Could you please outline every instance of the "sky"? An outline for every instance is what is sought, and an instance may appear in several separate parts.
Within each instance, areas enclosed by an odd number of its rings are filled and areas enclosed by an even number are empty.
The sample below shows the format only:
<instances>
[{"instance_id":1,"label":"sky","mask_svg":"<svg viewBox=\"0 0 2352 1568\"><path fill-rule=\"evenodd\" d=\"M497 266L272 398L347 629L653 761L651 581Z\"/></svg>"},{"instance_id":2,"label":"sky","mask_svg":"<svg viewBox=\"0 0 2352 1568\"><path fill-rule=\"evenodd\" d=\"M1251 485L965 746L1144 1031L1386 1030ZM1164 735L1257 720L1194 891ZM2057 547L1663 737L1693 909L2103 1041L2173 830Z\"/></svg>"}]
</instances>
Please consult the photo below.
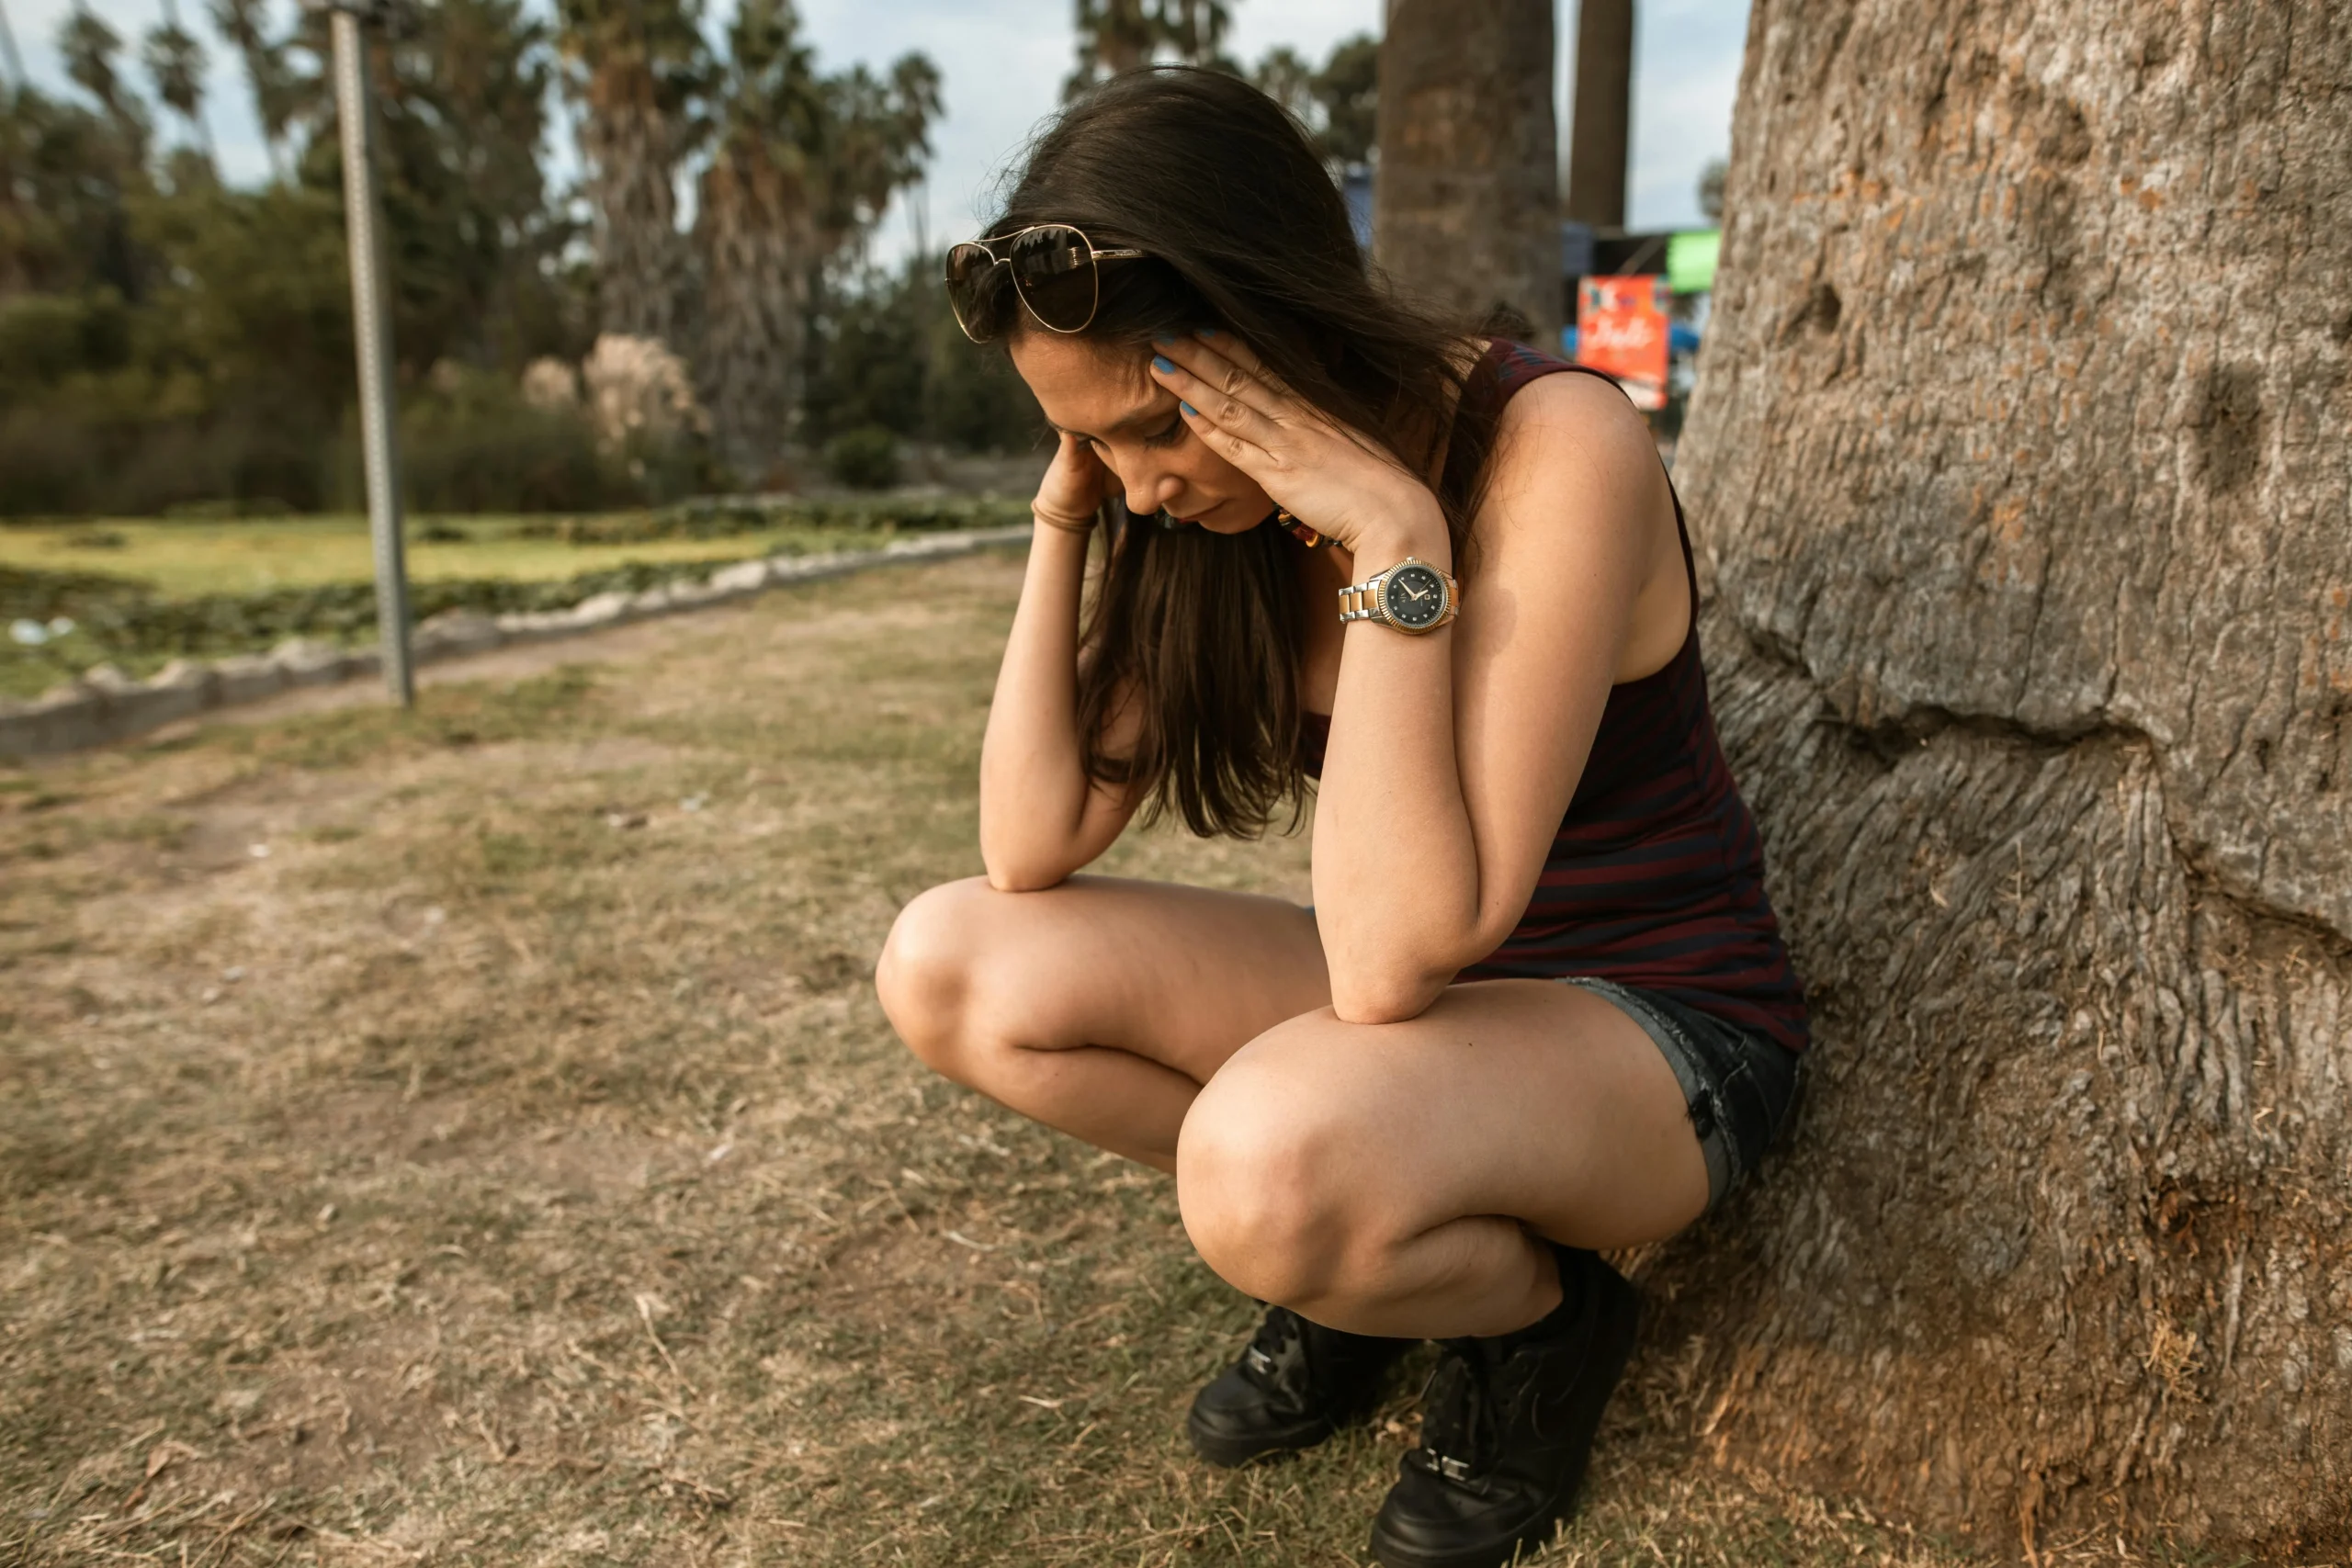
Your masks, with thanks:
<instances>
[{"instance_id":1,"label":"sky","mask_svg":"<svg viewBox=\"0 0 2352 1568\"><path fill-rule=\"evenodd\" d=\"M989 214L995 184L1037 123L1053 110L1075 57L1069 0L799 0L805 30L827 71L858 62L880 68L908 51L923 51L944 71L945 107L928 186L897 203L873 249L877 261L904 253L922 234L934 245L974 232ZM1725 154L1749 0L1638 0L1634 130L1628 221L1636 230L1698 225L1696 181L1707 160ZM231 181L258 181L266 161L241 73L228 46L210 29L203 0L88 0L131 49L172 3L211 53L207 118ZM1229 53L1250 62L1280 43L1318 61L1343 37L1379 29L1385 0L1234 0ZM69 92L53 42L74 0L0 0L30 79L48 91ZM1565 138L1577 0L1559 0L1561 127ZM558 120L550 164L560 174L577 170L567 121ZM712 0L709 33L717 38L729 0Z\"/></svg>"}]
</instances>

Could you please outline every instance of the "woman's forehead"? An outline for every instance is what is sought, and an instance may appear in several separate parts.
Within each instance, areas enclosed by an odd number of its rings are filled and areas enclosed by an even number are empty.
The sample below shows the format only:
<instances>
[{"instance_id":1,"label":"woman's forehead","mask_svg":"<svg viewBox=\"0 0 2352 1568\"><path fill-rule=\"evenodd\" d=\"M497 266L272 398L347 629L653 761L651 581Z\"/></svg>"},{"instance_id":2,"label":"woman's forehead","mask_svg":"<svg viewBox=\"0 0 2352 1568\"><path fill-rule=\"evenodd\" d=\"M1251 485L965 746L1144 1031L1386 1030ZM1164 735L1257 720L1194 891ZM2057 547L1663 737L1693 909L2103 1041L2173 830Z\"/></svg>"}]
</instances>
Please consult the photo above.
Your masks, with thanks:
<instances>
[{"instance_id":1,"label":"woman's forehead","mask_svg":"<svg viewBox=\"0 0 2352 1568\"><path fill-rule=\"evenodd\" d=\"M1163 412L1172 400L1149 375L1148 352L1086 337L1070 337L1029 330L1019 334L1009 346L1015 366L1051 423L1064 429L1099 435Z\"/></svg>"}]
</instances>

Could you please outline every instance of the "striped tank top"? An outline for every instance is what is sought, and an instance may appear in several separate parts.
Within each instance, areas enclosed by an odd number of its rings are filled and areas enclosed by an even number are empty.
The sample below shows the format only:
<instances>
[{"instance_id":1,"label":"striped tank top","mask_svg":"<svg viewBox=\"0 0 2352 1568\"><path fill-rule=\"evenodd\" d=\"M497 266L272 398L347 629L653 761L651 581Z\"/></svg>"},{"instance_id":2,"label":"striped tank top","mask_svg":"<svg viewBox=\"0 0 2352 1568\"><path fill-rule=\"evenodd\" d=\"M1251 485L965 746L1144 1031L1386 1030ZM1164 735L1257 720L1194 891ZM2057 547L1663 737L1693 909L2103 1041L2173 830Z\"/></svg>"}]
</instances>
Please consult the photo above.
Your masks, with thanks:
<instances>
[{"instance_id":1,"label":"striped tank top","mask_svg":"<svg viewBox=\"0 0 2352 1568\"><path fill-rule=\"evenodd\" d=\"M1612 686L1573 801L1555 834L1527 909L1501 945L1457 978L1593 976L1648 989L1798 1052L1808 1043L1806 1005L1763 885L1763 852L1755 822L1730 773L1713 725L1695 621L1699 590L1679 495L1674 503L1693 609L1692 626L1671 662L1649 676ZM1518 344L1498 341L1473 378L1472 392L1504 400L1541 376L1578 368ZM1302 737L1306 772L1318 776L1328 738L1329 716L1307 714Z\"/></svg>"}]
</instances>

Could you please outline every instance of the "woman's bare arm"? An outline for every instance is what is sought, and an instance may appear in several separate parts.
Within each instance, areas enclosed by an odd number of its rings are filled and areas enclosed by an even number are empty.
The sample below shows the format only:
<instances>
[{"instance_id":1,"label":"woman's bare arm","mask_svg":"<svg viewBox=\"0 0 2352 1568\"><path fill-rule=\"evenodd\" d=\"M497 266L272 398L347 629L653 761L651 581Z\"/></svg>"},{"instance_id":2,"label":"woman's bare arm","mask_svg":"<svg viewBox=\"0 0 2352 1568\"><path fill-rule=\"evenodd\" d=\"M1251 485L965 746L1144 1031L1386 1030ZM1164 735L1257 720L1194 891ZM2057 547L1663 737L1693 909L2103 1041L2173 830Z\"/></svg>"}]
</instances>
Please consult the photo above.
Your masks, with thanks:
<instances>
[{"instance_id":1,"label":"woman's bare arm","mask_svg":"<svg viewBox=\"0 0 2352 1568\"><path fill-rule=\"evenodd\" d=\"M1587 761L1607 700L1638 630L1645 585L1663 575L1660 515L1671 516L1664 479L1642 422L1615 390L1588 378L1557 376L1534 384L1511 401L1476 532L1482 554L1460 618L1448 630L1416 638L1371 622L1348 627L1317 819L1314 876L1318 913L1340 1015L1383 1022L1418 1016L1468 964L1494 951L1522 915ZM1444 532L1427 524L1374 532L1358 556L1358 580L1411 553L1443 563Z\"/></svg>"},{"instance_id":2,"label":"woman's bare arm","mask_svg":"<svg viewBox=\"0 0 2352 1568\"><path fill-rule=\"evenodd\" d=\"M1524 911L1629 649L1650 646L1648 621L1662 619L1663 555L1672 547L1670 501L1644 423L1616 391L1584 377L1550 377L1529 388L1507 408L1487 499L1474 525L1482 558L1454 625L1418 637L1370 621L1347 627L1316 818L1313 883L1335 1009L1344 1021L1389 1022L1419 1016L1464 966L1492 952ZM1189 401L1192 428L1287 507L1343 544L1358 581L1413 556L1452 571L1451 547L1440 506L1425 483L1260 378L1246 346L1217 341L1163 345L1181 364L1159 378Z\"/></svg>"},{"instance_id":3,"label":"woman's bare arm","mask_svg":"<svg viewBox=\"0 0 2352 1568\"><path fill-rule=\"evenodd\" d=\"M1101 499L1101 469L1093 457L1067 435L1042 488L1022 594L996 685L982 749L980 788L980 849L989 882L1002 891L1026 891L1054 886L1098 857L1122 832L1136 806L1126 794L1087 778L1076 709L1080 616L1090 535L1079 526Z\"/></svg>"}]
</instances>

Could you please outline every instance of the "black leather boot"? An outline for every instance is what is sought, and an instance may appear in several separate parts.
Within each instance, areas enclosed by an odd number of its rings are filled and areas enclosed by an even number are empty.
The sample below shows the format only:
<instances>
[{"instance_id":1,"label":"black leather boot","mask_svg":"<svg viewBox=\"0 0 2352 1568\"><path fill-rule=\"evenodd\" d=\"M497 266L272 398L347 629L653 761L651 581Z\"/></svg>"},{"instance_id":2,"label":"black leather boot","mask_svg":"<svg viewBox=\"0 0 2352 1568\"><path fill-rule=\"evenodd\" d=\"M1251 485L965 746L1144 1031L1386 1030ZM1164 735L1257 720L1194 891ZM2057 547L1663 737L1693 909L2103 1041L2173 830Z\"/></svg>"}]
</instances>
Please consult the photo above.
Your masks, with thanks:
<instances>
[{"instance_id":1,"label":"black leather boot","mask_svg":"<svg viewBox=\"0 0 2352 1568\"><path fill-rule=\"evenodd\" d=\"M1544 1544L1570 1510L1603 1409L1629 1360L1638 1321L1638 1298L1632 1285L1591 1252L1556 1247L1565 1293L1560 1308L1530 1328L1498 1337L1446 1340L1429 1390L1420 1446L1409 1451L1373 1527L1372 1555L1386 1568L1497 1568Z\"/></svg>"},{"instance_id":2,"label":"black leather boot","mask_svg":"<svg viewBox=\"0 0 2352 1568\"><path fill-rule=\"evenodd\" d=\"M1197 1393L1186 1423L1193 1450L1211 1463L1230 1468L1268 1454L1307 1449L1320 1442L1349 1421L1369 1413L1378 1400L1383 1373L1419 1341L1364 1337L1322 1327L1281 1306L1272 1307L1241 1359Z\"/></svg>"}]
</instances>

